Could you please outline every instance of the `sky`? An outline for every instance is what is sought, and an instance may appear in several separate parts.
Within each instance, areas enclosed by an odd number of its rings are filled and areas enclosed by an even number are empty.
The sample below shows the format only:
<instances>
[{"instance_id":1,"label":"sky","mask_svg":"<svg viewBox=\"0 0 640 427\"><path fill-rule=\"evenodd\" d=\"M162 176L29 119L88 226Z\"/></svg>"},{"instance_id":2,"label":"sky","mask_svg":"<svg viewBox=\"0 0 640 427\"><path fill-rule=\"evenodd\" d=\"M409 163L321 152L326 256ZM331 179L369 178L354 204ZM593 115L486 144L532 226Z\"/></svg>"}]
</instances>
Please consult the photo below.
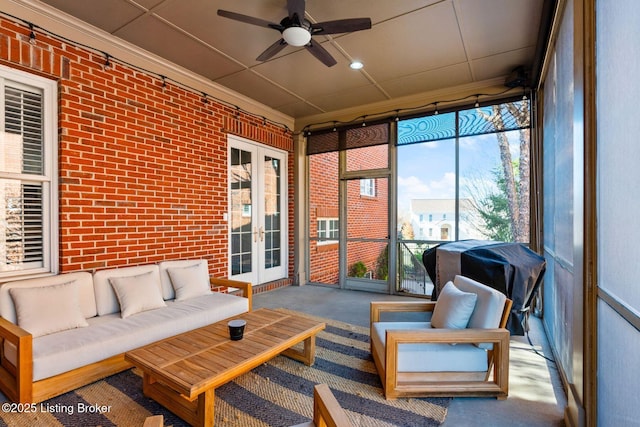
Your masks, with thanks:
<instances>
[{"instance_id":1,"label":"sky","mask_svg":"<svg viewBox=\"0 0 640 427\"><path fill-rule=\"evenodd\" d=\"M431 142L398 146L398 208L400 214L408 212L410 200L417 198L432 199L455 198L455 140L443 140ZM461 193L470 186L477 187L495 188L490 170L500 166L500 162L497 139L495 134L488 134L460 139ZM519 146L518 131L508 132L513 160L517 159L519 155Z\"/></svg>"}]
</instances>

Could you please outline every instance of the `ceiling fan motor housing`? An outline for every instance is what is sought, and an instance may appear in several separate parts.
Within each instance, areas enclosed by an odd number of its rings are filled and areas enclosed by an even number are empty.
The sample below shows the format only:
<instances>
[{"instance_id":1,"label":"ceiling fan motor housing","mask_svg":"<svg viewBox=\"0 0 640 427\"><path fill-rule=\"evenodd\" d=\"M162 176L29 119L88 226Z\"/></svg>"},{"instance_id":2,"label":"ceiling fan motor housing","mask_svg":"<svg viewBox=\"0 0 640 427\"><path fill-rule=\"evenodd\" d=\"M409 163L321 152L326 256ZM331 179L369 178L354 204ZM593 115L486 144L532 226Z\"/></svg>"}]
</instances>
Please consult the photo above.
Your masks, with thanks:
<instances>
[{"instance_id":1,"label":"ceiling fan motor housing","mask_svg":"<svg viewBox=\"0 0 640 427\"><path fill-rule=\"evenodd\" d=\"M310 24L305 20L300 24L287 17L285 17L280 24L284 29L282 32L283 39L291 46L304 46L308 44L311 39Z\"/></svg>"}]
</instances>

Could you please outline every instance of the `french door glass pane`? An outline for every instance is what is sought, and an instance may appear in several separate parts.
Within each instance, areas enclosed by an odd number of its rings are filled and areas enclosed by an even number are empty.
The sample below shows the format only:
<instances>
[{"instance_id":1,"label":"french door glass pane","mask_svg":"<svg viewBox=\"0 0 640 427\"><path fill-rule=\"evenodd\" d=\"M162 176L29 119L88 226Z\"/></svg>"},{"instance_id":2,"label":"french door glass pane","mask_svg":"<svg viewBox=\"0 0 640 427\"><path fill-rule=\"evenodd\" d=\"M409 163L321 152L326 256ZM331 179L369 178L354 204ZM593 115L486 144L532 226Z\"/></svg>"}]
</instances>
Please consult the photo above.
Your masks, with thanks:
<instances>
[{"instance_id":1,"label":"french door glass pane","mask_svg":"<svg viewBox=\"0 0 640 427\"><path fill-rule=\"evenodd\" d=\"M231 206L231 251L232 275L242 274L252 271L252 248L251 243L253 223L252 222L252 176L251 169L252 165L251 152L233 148L231 150L231 175L230 180L231 194L230 198Z\"/></svg>"},{"instance_id":2,"label":"french door glass pane","mask_svg":"<svg viewBox=\"0 0 640 427\"><path fill-rule=\"evenodd\" d=\"M281 196L280 192L281 186L281 160L274 158L265 155L264 160L264 218L265 228L264 232L265 246L265 253L264 268L273 268L281 265L281 249L280 234L281 214L280 209L281 203Z\"/></svg>"}]
</instances>

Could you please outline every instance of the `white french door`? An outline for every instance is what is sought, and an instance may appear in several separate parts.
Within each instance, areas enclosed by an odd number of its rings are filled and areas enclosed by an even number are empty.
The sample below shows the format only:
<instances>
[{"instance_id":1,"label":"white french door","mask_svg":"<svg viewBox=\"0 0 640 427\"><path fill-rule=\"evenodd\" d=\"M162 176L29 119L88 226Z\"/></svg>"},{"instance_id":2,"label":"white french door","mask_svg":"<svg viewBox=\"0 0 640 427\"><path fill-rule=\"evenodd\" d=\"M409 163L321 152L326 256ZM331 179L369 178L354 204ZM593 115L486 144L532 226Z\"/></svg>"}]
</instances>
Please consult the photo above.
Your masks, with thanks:
<instances>
[{"instance_id":1,"label":"white french door","mask_svg":"<svg viewBox=\"0 0 640 427\"><path fill-rule=\"evenodd\" d=\"M230 277L239 280L248 281L255 285L286 277L287 269L287 153L238 137L229 135L228 139L229 203L229 237Z\"/></svg>"}]
</instances>

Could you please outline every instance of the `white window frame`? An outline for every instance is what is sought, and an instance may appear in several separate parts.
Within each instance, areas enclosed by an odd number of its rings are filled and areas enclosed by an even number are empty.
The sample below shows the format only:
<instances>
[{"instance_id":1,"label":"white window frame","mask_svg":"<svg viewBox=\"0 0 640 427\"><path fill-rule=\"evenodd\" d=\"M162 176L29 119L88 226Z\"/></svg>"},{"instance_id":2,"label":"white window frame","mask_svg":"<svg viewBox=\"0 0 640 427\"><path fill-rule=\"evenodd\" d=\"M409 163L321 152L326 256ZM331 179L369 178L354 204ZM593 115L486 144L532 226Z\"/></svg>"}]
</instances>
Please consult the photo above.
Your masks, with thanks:
<instances>
[{"instance_id":1,"label":"white window frame","mask_svg":"<svg viewBox=\"0 0 640 427\"><path fill-rule=\"evenodd\" d=\"M318 246L330 244L336 244L339 240L339 235L334 239L331 238L330 234L332 230L339 233L339 218L335 217L321 217L317 219L317 227L318 233L317 235L318 239L317 244ZM326 223L325 233L329 233L329 235L325 236L321 235L320 227L320 223ZM336 221L336 228L331 228L330 226L332 221Z\"/></svg>"},{"instance_id":2,"label":"white window frame","mask_svg":"<svg viewBox=\"0 0 640 427\"><path fill-rule=\"evenodd\" d=\"M375 179L371 178L368 178L364 179L360 179L360 195L362 196L371 197L375 197Z\"/></svg>"},{"instance_id":3,"label":"white window frame","mask_svg":"<svg viewBox=\"0 0 640 427\"><path fill-rule=\"evenodd\" d=\"M36 268L3 266L0 263L0 280L7 280L53 274L57 274L59 270L59 259L58 178L58 91L56 81L0 65L0 93L4 94L5 86L41 91L43 98L43 169L43 175L24 174L0 170L0 179L18 180L22 182L42 183L42 229L43 255L42 266ZM4 137L5 121L4 95L0 100L0 138Z\"/></svg>"}]
</instances>

